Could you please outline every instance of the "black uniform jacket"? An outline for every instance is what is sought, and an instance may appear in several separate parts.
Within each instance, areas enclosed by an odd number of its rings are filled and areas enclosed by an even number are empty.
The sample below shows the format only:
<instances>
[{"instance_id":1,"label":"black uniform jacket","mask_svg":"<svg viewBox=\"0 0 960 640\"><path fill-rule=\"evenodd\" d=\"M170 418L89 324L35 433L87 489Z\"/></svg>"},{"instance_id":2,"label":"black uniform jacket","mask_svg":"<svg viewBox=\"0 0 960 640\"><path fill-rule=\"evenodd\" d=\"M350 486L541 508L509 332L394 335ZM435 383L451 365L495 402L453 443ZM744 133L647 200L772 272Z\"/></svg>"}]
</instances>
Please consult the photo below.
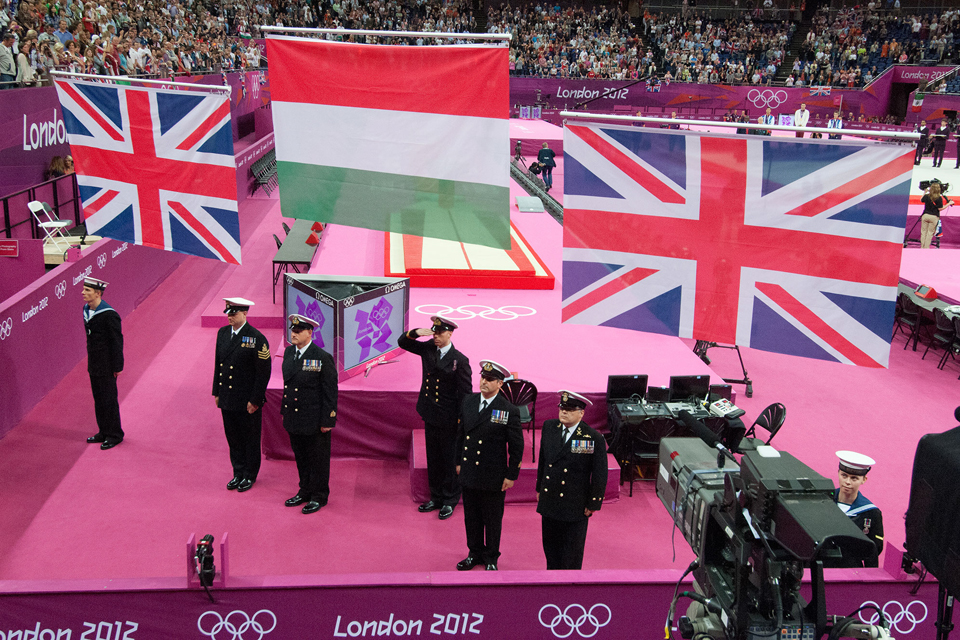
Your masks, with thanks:
<instances>
[{"instance_id":1,"label":"black uniform jacket","mask_svg":"<svg viewBox=\"0 0 960 640\"><path fill-rule=\"evenodd\" d=\"M312 341L305 351L304 357L297 363L293 363L297 348L292 345L287 347L283 355L282 371L284 383L284 392L281 410L284 428L291 434L304 435L316 435L321 428L333 428L336 424L338 393L338 378L333 358Z\"/></svg>"},{"instance_id":2,"label":"black uniform jacket","mask_svg":"<svg viewBox=\"0 0 960 640\"><path fill-rule=\"evenodd\" d=\"M472 392L471 370L468 358L452 345L444 358L438 362L437 348L431 340L419 341L410 336L416 332L412 330L398 338L398 346L421 357L423 379L417 403L417 412L425 422L435 424L456 424L463 399Z\"/></svg>"},{"instance_id":3,"label":"black uniform jacket","mask_svg":"<svg viewBox=\"0 0 960 640\"><path fill-rule=\"evenodd\" d=\"M558 420L549 420L544 422L541 433L541 444L537 478L537 491L539 495L537 513L561 521L576 521L585 518L584 509L596 511L601 508L607 480L606 442L601 434L581 421L575 430L570 442L564 443L565 429Z\"/></svg>"},{"instance_id":4,"label":"black uniform jacket","mask_svg":"<svg viewBox=\"0 0 960 640\"><path fill-rule=\"evenodd\" d=\"M271 373L272 365L271 354L268 342L261 332L247 323L240 329L237 340L232 340L232 327L228 325L220 328L217 335L212 395L218 397L218 405L220 409L236 411L246 410L248 402L260 407L264 404L265 394Z\"/></svg>"},{"instance_id":5,"label":"black uniform jacket","mask_svg":"<svg viewBox=\"0 0 960 640\"><path fill-rule=\"evenodd\" d=\"M123 347L123 338L121 326L121 319L117 311L108 304L101 301L96 311L90 313L88 305L84 305L85 319L85 326L87 337L88 371L91 375L107 376L122 371L124 366Z\"/></svg>"},{"instance_id":6,"label":"black uniform jacket","mask_svg":"<svg viewBox=\"0 0 960 640\"><path fill-rule=\"evenodd\" d=\"M468 396L464 401L457 441L458 461L461 485L468 488L495 491L501 489L504 479L517 480L524 446L518 408L508 402L503 393L498 393L488 407L483 412L479 411L481 394L477 393Z\"/></svg>"}]
</instances>

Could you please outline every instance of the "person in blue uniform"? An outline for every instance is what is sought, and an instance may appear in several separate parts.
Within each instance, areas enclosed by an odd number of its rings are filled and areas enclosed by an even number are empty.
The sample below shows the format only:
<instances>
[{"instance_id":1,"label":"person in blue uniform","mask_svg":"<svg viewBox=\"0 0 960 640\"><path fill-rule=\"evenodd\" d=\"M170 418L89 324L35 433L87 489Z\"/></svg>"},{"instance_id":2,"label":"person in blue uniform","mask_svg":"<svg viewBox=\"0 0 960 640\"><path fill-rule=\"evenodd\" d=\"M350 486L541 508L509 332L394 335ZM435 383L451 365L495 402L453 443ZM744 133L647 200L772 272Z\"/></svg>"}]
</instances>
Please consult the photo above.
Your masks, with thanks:
<instances>
[{"instance_id":1,"label":"person in blue uniform","mask_svg":"<svg viewBox=\"0 0 960 640\"><path fill-rule=\"evenodd\" d=\"M98 433L86 439L89 444L99 443L102 450L109 450L124 440L124 434L120 418L117 379L124 368L122 322L118 312L101 298L108 283L97 278L84 278L82 297L84 302L83 317L85 328L88 359L88 370L94 402Z\"/></svg>"},{"instance_id":2,"label":"person in blue uniform","mask_svg":"<svg viewBox=\"0 0 960 640\"><path fill-rule=\"evenodd\" d=\"M872 458L852 451L836 451L839 461L839 487L835 492L834 499L838 506L875 545L876 553L873 557L863 561L852 559L844 559L841 563L831 566L855 567L859 566L870 567L878 567L879 555L883 547L883 531L882 512L869 499L860 492L861 485L867 481L867 474L875 463Z\"/></svg>"},{"instance_id":3,"label":"person in blue uniform","mask_svg":"<svg viewBox=\"0 0 960 640\"><path fill-rule=\"evenodd\" d=\"M227 490L248 491L256 481L261 464L262 417L266 391L272 369L269 343L262 333L247 323L247 315L253 302L243 298L224 298L228 325L220 328L217 335L212 393L216 406L220 409L234 477L226 485Z\"/></svg>"},{"instance_id":4,"label":"person in blue uniform","mask_svg":"<svg viewBox=\"0 0 960 640\"><path fill-rule=\"evenodd\" d=\"M330 492L329 485L331 449L331 431L336 425L338 393L338 377L332 356L312 342L313 331L319 324L313 320L293 313L289 318L292 344L285 349L282 365L284 392L281 409L283 424L289 435L299 475L299 492L284 503L288 507L302 506L302 514L314 513L327 504Z\"/></svg>"},{"instance_id":5,"label":"person in blue uniform","mask_svg":"<svg viewBox=\"0 0 960 640\"><path fill-rule=\"evenodd\" d=\"M438 316L431 316L432 327L412 329L398 338L398 346L421 357L422 381L416 408L418 413L424 421L430 500L418 506L421 513L438 511L441 521L451 517L460 498L460 487L456 472L457 451L456 444L458 421L463 400L472 390L470 360L453 346L451 333L458 328L457 322ZM426 341L418 341L418 337L431 337Z\"/></svg>"},{"instance_id":6,"label":"person in blue uniform","mask_svg":"<svg viewBox=\"0 0 960 640\"><path fill-rule=\"evenodd\" d=\"M602 435L583 421L585 408L591 401L576 392L564 390L560 392L559 419L545 421L543 425L537 476L537 511L542 517L542 542L548 570L578 570L582 568L585 541L590 517L601 508L607 480L606 444Z\"/></svg>"},{"instance_id":7,"label":"person in blue uniform","mask_svg":"<svg viewBox=\"0 0 960 640\"><path fill-rule=\"evenodd\" d=\"M483 564L487 570L497 570L506 491L512 487L518 478L524 445L517 407L511 404L500 391L506 378L511 374L504 366L490 360L482 360L480 364L480 392L466 397L463 402L457 440L457 450L460 454L460 461L456 469L462 485L464 521L469 555L457 564L457 569L463 571Z\"/></svg>"}]
</instances>

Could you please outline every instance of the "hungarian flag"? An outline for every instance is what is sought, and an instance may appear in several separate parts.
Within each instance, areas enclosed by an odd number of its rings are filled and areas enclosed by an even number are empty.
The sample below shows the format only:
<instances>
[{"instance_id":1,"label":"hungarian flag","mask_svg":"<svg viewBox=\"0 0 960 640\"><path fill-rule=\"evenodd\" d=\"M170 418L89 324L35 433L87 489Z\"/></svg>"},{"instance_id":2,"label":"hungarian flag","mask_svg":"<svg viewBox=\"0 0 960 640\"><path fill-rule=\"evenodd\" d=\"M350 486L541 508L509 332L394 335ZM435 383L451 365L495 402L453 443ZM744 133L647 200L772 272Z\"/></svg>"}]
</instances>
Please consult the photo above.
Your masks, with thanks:
<instances>
[{"instance_id":1,"label":"hungarian flag","mask_svg":"<svg viewBox=\"0 0 960 640\"><path fill-rule=\"evenodd\" d=\"M911 109L914 112L920 112L921 110L925 95L925 94L918 91L915 94Z\"/></svg>"},{"instance_id":2,"label":"hungarian flag","mask_svg":"<svg viewBox=\"0 0 960 640\"><path fill-rule=\"evenodd\" d=\"M270 63L277 164L282 212L284 216L509 249L511 245L509 214L509 117L508 48L488 45L404 46L356 44L289 37L271 37L266 41Z\"/></svg>"}]
</instances>

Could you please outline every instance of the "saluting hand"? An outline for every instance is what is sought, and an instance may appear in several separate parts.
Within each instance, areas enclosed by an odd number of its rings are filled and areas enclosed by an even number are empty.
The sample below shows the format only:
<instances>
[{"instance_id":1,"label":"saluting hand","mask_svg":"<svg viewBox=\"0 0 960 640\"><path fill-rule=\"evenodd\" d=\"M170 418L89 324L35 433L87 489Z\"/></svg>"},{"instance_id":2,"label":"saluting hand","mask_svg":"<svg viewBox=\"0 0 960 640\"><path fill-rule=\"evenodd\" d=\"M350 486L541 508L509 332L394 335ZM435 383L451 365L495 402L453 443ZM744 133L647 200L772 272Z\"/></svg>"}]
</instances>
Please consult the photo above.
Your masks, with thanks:
<instances>
[{"instance_id":1,"label":"saluting hand","mask_svg":"<svg viewBox=\"0 0 960 640\"><path fill-rule=\"evenodd\" d=\"M433 331L431 329L423 328L420 328L416 329L416 335L421 337L433 335Z\"/></svg>"}]
</instances>

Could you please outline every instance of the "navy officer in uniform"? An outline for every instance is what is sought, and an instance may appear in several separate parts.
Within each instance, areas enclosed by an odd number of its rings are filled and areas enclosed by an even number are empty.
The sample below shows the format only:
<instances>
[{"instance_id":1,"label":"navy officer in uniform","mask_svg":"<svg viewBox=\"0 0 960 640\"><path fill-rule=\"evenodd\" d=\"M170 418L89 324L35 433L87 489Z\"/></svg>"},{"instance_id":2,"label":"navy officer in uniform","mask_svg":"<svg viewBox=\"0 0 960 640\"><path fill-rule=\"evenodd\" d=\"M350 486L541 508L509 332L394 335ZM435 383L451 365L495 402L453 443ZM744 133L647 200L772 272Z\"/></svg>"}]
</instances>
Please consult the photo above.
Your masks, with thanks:
<instances>
[{"instance_id":1,"label":"navy officer in uniform","mask_svg":"<svg viewBox=\"0 0 960 640\"><path fill-rule=\"evenodd\" d=\"M873 459L862 454L850 451L836 451L839 461L839 487L835 492L834 499L838 506L875 545L876 553L872 558L862 561L858 560L844 559L839 563L829 566L854 567L860 566L871 567L879 567L879 555L883 547L883 531L882 512L870 500L860 492L861 485L867 481L867 474L875 463Z\"/></svg>"},{"instance_id":2,"label":"navy officer in uniform","mask_svg":"<svg viewBox=\"0 0 960 640\"><path fill-rule=\"evenodd\" d=\"M606 444L602 435L582 421L586 406L593 403L582 395L563 389L560 393L559 419L545 421L543 425L537 476L537 511L542 517L542 542L548 570L581 570L589 518L601 508L607 480Z\"/></svg>"},{"instance_id":3,"label":"navy officer in uniform","mask_svg":"<svg viewBox=\"0 0 960 640\"><path fill-rule=\"evenodd\" d=\"M428 477L431 499L419 506L419 512L439 511L439 518L443 520L451 517L460 497L460 489L455 469L457 459L456 438L459 414L464 398L472 392L470 363L467 357L452 345L452 332L459 327L454 321L438 316L431 316L432 328L412 329L398 338L398 346L421 357L423 381L417 403L417 412L424 419ZM431 337L430 341L418 341L417 337Z\"/></svg>"},{"instance_id":4,"label":"navy officer in uniform","mask_svg":"<svg viewBox=\"0 0 960 640\"><path fill-rule=\"evenodd\" d=\"M117 380L124 366L122 325L119 313L101 298L108 282L89 277L84 279L82 297L84 301L83 316L87 340L88 370L95 407L95 412L99 433L87 438L88 443L99 443L102 450L108 450L119 444L125 438L120 419Z\"/></svg>"},{"instance_id":5,"label":"navy officer in uniform","mask_svg":"<svg viewBox=\"0 0 960 640\"><path fill-rule=\"evenodd\" d=\"M262 333L245 321L253 302L243 298L224 298L228 325L220 328L217 335L212 394L221 413L234 476L226 485L226 489L244 492L250 489L256 481L261 464L262 409L272 368L269 343Z\"/></svg>"},{"instance_id":6,"label":"navy officer in uniform","mask_svg":"<svg viewBox=\"0 0 960 640\"><path fill-rule=\"evenodd\" d=\"M329 486L331 447L331 431L336 425L338 393L338 377L332 356L312 342L313 331L319 325L315 320L294 313L289 316L292 343L284 352L282 367L284 390L281 411L284 429L288 431L299 474L299 492L284 502L287 507L302 506L302 514L314 513L327 504L330 491Z\"/></svg>"},{"instance_id":7,"label":"navy officer in uniform","mask_svg":"<svg viewBox=\"0 0 960 640\"><path fill-rule=\"evenodd\" d=\"M480 393L467 396L463 402L457 440L457 449L460 454L460 462L456 468L462 486L464 519L469 555L457 564L457 570L468 570L483 564L487 570L497 570L506 491L512 487L518 478L524 445L517 407L511 404L500 391L510 372L503 366L493 361L483 359L480 363Z\"/></svg>"}]
</instances>

